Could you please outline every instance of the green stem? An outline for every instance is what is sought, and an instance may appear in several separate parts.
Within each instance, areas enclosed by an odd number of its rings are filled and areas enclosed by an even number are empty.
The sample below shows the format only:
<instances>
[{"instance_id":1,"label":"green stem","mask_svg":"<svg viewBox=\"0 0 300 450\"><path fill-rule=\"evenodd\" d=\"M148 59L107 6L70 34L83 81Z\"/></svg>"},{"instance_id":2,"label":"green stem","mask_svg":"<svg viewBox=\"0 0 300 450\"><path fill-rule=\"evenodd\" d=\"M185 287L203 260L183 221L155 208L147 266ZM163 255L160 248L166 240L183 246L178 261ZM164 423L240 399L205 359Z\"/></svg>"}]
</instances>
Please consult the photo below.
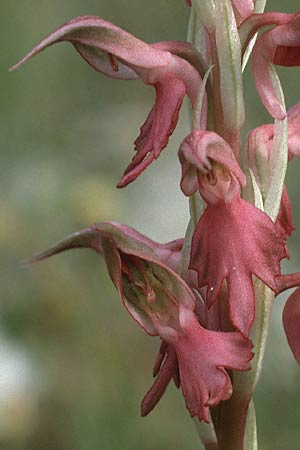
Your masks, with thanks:
<instances>
[{"instance_id":1,"label":"green stem","mask_svg":"<svg viewBox=\"0 0 300 450\"><path fill-rule=\"evenodd\" d=\"M188 266L190 261L191 243L195 228L202 213L204 208L204 203L201 198L199 193L194 193L189 199L190 220L186 231L181 257L179 268L179 273L183 279L187 279Z\"/></svg>"},{"instance_id":2,"label":"green stem","mask_svg":"<svg viewBox=\"0 0 300 450\"><path fill-rule=\"evenodd\" d=\"M214 126L215 130L220 136L224 137L224 121L222 105L221 101L220 82L220 72L218 56L217 48L216 43L215 32L209 34L209 37L211 49L211 53L213 68L213 97L214 119Z\"/></svg>"},{"instance_id":3,"label":"green stem","mask_svg":"<svg viewBox=\"0 0 300 450\"><path fill-rule=\"evenodd\" d=\"M248 416L247 416L245 433L244 442L244 449L242 450L258 450L257 441L256 419L256 418L254 405L253 400L251 400L248 411Z\"/></svg>"},{"instance_id":4,"label":"green stem","mask_svg":"<svg viewBox=\"0 0 300 450\"><path fill-rule=\"evenodd\" d=\"M250 337L254 345L254 357L251 363L252 369L246 372L235 372L233 375L233 393L232 397L221 405L220 436L220 450L253 450L257 447L256 436L256 432L251 434L244 432L252 425L247 423L248 419L254 421L253 414L247 412L261 372L264 354L266 345L274 293L257 278L254 283L256 303L256 316Z\"/></svg>"},{"instance_id":5,"label":"green stem","mask_svg":"<svg viewBox=\"0 0 300 450\"><path fill-rule=\"evenodd\" d=\"M194 418L194 424L199 437L204 446L205 450L219 450L216 434L215 433L213 424L211 419L209 423L199 422L198 418Z\"/></svg>"}]
</instances>

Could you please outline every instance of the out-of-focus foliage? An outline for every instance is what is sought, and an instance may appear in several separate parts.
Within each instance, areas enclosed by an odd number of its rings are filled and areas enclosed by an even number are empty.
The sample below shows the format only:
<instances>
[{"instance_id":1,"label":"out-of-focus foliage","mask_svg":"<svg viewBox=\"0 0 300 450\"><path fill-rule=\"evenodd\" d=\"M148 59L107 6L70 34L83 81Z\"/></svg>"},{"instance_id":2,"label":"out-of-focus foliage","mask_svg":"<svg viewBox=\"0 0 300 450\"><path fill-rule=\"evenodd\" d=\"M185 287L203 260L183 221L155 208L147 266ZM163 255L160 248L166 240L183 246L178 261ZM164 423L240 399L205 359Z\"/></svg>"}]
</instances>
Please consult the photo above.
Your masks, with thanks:
<instances>
[{"instance_id":1,"label":"out-of-focus foliage","mask_svg":"<svg viewBox=\"0 0 300 450\"><path fill-rule=\"evenodd\" d=\"M60 256L31 268L21 267L20 261L73 231L96 221L115 220L128 224L158 240L166 241L183 235L187 221L187 205L178 188L179 170L176 153L180 142L188 131L188 113L182 110L178 129L160 158L135 183L120 191L114 188L132 154L133 142L143 118L149 111L154 92L140 83L111 80L95 72L82 61L70 45L62 44L49 49L13 74L6 70L44 36L71 17L86 14L100 15L149 42L172 39L185 39L188 16L188 9L183 0L126 1L122 0L13 1L1 4L0 170L1 174L0 209L1 285L0 330L0 448L4 450L149 450L153 448L191 450L199 448L197 437L181 397L173 386L153 413L143 420L139 415L139 402L152 381L151 371L159 341L144 335L123 310L99 257L83 250ZM280 314L284 299L278 298L274 308L274 317L264 371L256 396L260 443L262 450L299 450L300 432L300 392L299 369L293 360L282 331ZM247 73L246 84L247 112L251 128L269 119L253 89L251 77ZM281 72L289 107L300 98L299 70ZM289 168L288 186L293 198L295 224L299 228L299 161ZM291 266L299 264L299 230L291 241ZM295 10L296 2L277 2L277 8L271 0L268 9Z\"/></svg>"}]
</instances>

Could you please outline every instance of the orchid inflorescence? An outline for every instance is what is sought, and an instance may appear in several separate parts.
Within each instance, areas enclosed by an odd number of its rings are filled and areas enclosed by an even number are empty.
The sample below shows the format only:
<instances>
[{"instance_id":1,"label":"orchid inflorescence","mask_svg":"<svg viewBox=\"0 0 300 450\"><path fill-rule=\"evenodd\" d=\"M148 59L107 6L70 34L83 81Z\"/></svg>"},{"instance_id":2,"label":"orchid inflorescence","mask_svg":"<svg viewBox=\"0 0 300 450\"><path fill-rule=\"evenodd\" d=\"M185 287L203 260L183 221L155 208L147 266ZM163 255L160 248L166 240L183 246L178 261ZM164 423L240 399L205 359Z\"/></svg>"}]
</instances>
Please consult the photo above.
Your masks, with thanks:
<instances>
[{"instance_id":1,"label":"orchid inflorescence","mask_svg":"<svg viewBox=\"0 0 300 450\"><path fill-rule=\"evenodd\" d=\"M183 99L187 94L192 108L192 124L190 133L181 143L178 154L182 169L181 190L190 200L190 221L185 237L165 244L157 243L127 226L112 222L97 223L72 235L29 261L35 262L72 248L92 248L105 260L109 274L127 311L147 334L162 338L153 372L156 381L142 400L142 416L147 415L157 404L171 380L181 389L190 414L197 417L199 434L206 449L225 450L256 449L256 432L252 397L261 369L273 300L275 296L287 289L297 287L285 304L283 322L288 341L296 360L300 363L300 274L282 275L280 264L288 255L286 240L293 230L290 200L284 182L287 162L300 154L300 103L286 111L283 93L275 66L300 66L300 14L264 13L265 0L188 0L187 7L191 8L188 42L171 41L147 44L102 18L91 16L77 17L64 24L34 47L13 69L55 43L67 40L95 70L114 78L131 80L140 78L145 84L153 86L156 92L155 102L135 141L135 154L117 185L122 188L135 180L161 154L176 126ZM274 121L249 131L245 142L241 143L241 129L245 121L243 90L243 71L250 56L254 82L262 102Z\"/></svg>"}]
</instances>

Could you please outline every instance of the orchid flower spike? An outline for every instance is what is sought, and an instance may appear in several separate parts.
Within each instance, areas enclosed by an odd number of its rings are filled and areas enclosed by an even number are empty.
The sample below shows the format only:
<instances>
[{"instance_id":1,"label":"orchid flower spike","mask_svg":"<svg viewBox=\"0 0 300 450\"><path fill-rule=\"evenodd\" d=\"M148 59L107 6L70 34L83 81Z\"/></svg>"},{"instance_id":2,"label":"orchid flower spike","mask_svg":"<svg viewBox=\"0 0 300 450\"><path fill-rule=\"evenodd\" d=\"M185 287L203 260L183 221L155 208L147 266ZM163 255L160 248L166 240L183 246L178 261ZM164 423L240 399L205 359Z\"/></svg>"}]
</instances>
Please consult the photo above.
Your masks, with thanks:
<instances>
[{"instance_id":1,"label":"orchid flower spike","mask_svg":"<svg viewBox=\"0 0 300 450\"><path fill-rule=\"evenodd\" d=\"M135 149L136 153L117 186L124 187L135 179L159 156L161 151L167 146L169 138L177 124L179 112L183 99L186 93L194 106L201 83L200 74L191 63L191 53L198 64L196 52L189 44L177 42L174 46L169 45L173 52L161 49L159 45L151 45L147 44L111 23L99 17L91 16L83 16L71 20L60 27L43 40L15 65L11 69L15 69L32 57L51 45L63 41L69 41L86 61L96 70L114 78L130 80L140 78L145 84L154 86L156 93L155 103L140 131L140 135L135 141ZM175 55L179 53L182 57Z\"/></svg>"},{"instance_id":2,"label":"orchid flower spike","mask_svg":"<svg viewBox=\"0 0 300 450\"><path fill-rule=\"evenodd\" d=\"M200 420L209 421L209 407L217 405L220 401L228 399L232 393L231 379L226 369L240 370L244 371L250 369L249 362L253 355L251 351L252 343L238 332L220 332L203 329L195 313L196 299L192 290L178 274L162 261L162 256L172 252L172 246L178 251L180 247L180 241L166 245L157 244L128 227L113 223L106 222L96 224L69 237L45 252L32 258L32 263L69 249L79 247L91 248L104 257L109 274L120 295L123 304L129 313L144 331L152 336L159 335L164 342L155 365L154 374L159 377L144 399L142 406L142 415L147 414L155 405L163 393L172 377L178 386L179 380L186 401L186 405L192 416L197 416ZM168 357L162 365L166 353Z\"/></svg>"}]
</instances>

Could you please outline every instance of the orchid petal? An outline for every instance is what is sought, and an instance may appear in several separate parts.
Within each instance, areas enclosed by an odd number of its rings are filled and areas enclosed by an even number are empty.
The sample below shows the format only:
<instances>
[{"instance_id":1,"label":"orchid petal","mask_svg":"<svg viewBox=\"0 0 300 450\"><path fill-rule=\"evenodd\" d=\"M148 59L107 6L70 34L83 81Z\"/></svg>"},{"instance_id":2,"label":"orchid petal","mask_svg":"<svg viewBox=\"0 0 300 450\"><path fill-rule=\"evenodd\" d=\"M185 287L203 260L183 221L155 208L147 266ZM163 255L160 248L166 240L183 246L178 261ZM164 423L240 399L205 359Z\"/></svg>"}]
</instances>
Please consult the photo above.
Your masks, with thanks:
<instances>
[{"instance_id":1,"label":"orchid petal","mask_svg":"<svg viewBox=\"0 0 300 450\"><path fill-rule=\"evenodd\" d=\"M178 370L178 364L176 354L173 350L168 349L166 358L159 370L158 375L155 381L152 386L146 394L142 401L141 406L141 414L143 417L147 415L152 411L163 395L168 385L173 377L176 377Z\"/></svg>"},{"instance_id":2,"label":"orchid petal","mask_svg":"<svg viewBox=\"0 0 300 450\"><path fill-rule=\"evenodd\" d=\"M287 116L288 120L288 158L289 160L296 156L300 158L300 103L296 103L293 107L289 109Z\"/></svg>"},{"instance_id":3,"label":"orchid petal","mask_svg":"<svg viewBox=\"0 0 300 450\"><path fill-rule=\"evenodd\" d=\"M285 185L283 186L281 202L277 218L276 219L275 225L277 229L281 234L285 241L289 235L290 236L295 228L293 224L291 204L286 187Z\"/></svg>"},{"instance_id":4,"label":"orchid petal","mask_svg":"<svg viewBox=\"0 0 300 450\"><path fill-rule=\"evenodd\" d=\"M254 47L252 55L252 70L257 91L265 107L272 116L279 120L283 120L286 116L286 112L284 107L276 95L274 91L273 78L274 73L274 69L265 57L259 50L258 46L260 39L259 39Z\"/></svg>"},{"instance_id":5,"label":"orchid petal","mask_svg":"<svg viewBox=\"0 0 300 450\"><path fill-rule=\"evenodd\" d=\"M285 305L283 313L283 324L289 345L297 362L300 364L300 287L294 291L294 292L288 299Z\"/></svg>"},{"instance_id":6,"label":"orchid petal","mask_svg":"<svg viewBox=\"0 0 300 450\"><path fill-rule=\"evenodd\" d=\"M278 276L276 279L276 295L278 295L283 292L291 288L299 287L300 285L300 273L293 273L291 274L287 274Z\"/></svg>"},{"instance_id":7,"label":"orchid petal","mask_svg":"<svg viewBox=\"0 0 300 450\"><path fill-rule=\"evenodd\" d=\"M246 178L237 161L230 146L215 132L195 130L182 142L178 153L182 168L181 188L185 195L190 196L199 189L204 199L207 193L201 183L199 183L199 175L209 175L214 163L221 166L237 180L239 185L244 186L246 183Z\"/></svg>"},{"instance_id":8,"label":"orchid petal","mask_svg":"<svg viewBox=\"0 0 300 450\"><path fill-rule=\"evenodd\" d=\"M154 106L141 129L140 135L135 142L135 146L136 154L124 173L117 186L120 188L125 186L134 180L141 173L159 156L162 149L166 147L170 136L173 132L177 124L179 112L185 93L185 88L183 83L173 76L167 76L163 82L156 83L156 101Z\"/></svg>"},{"instance_id":9,"label":"orchid petal","mask_svg":"<svg viewBox=\"0 0 300 450\"><path fill-rule=\"evenodd\" d=\"M266 160L270 160L272 149L272 142L274 138L274 131L275 133L274 124L268 124L262 125L252 130L251 131L248 136L248 157L250 166L258 181L263 182L264 176L258 173L261 172L261 164L266 165ZM297 103L287 111L288 135L288 159L290 160L296 156L300 156L300 103Z\"/></svg>"},{"instance_id":10,"label":"orchid petal","mask_svg":"<svg viewBox=\"0 0 300 450\"><path fill-rule=\"evenodd\" d=\"M282 25L288 23L290 19L295 15L291 14L276 12L263 12L265 6L266 0L263 0L259 2L256 0L255 5L255 13L251 15L242 22L239 26L239 34L241 43L242 51L243 56L249 43L253 39L256 34L258 30L260 30L264 27L271 25ZM259 5L260 2L263 5Z\"/></svg>"},{"instance_id":11,"label":"orchid petal","mask_svg":"<svg viewBox=\"0 0 300 450\"><path fill-rule=\"evenodd\" d=\"M269 188L270 176L270 165L269 161L270 157L270 152L272 140L274 136L274 125L271 124L259 126L251 131L248 136L247 146L249 167L255 177L255 179L261 191L263 200L264 202Z\"/></svg>"},{"instance_id":12,"label":"orchid petal","mask_svg":"<svg viewBox=\"0 0 300 450\"><path fill-rule=\"evenodd\" d=\"M186 402L187 408L192 416L197 416L200 420L209 421L209 406L213 406L217 404L222 400L228 399L232 393L232 387L230 378L225 368L230 368L238 370L246 370L250 369L249 362L253 355L251 351L252 346L250 342L239 334L234 332L230 333L217 332L206 330L200 326L193 312L185 308L181 308L180 313L180 323L183 333L174 335L166 335L166 339L175 349L179 364L180 378L182 389Z\"/></svg>"},{"instance_id":13,"label":"orchid petal","mask_svg":"<svg viewBox=\"0 0 300 450\"><path fill-rule=\"evenodd\" d=\"M254 10L254 4L253 0L232 0L232 4L234 9L237 11L238 19L238 23L239 23L246 18L253 14Z\"/></svg>"},{"instance_id":14,"label":"orchid petal","mask_svg":"<svg viewBox=\"0 0 300 450\"><path fill-rule=\"evenodd\" d=\"M292 220L291 208L289 199L286 188L283 184L283 189L279 189L284 177L283 171L285 167L287 157L286 152L288 149L288 158L290 159L297 154L300 148L300 133L299 129L300 111L300 105L296 103L287 113L287 131L285 121L275 121L275 126L272 124L263 125L251 131L248 137L248 153L249 165L255 176L257 182L261 190L265 205L265 212L270 213L268 203L274 208L275 202L274 197L278 203L279 195L281 196L278 212L278 207L272 212L272 218L276 219L276 226L285 239L289 236L294 228ZM266 202L272 189L274 190L273 201ZM273 179L273 186L271 182Z\"/></svg>"},{"instance_id":15,"label":"orchid petal","mask_svg":"<svg viewBox=\"0 0 300 450\"><path fill-rule=\"evenodd\" d=\"M300 34L299 29L300 17L300 13L296 13L287 23L275 27L271 30L266 32L261 35L253 49L252 62L252 66L253 74L257 90L266 108L272 116L281 121L286 115L284 106L276 91L276 82L271 64L286 66L300 66Z\"/></svg>"}]
</instances>

